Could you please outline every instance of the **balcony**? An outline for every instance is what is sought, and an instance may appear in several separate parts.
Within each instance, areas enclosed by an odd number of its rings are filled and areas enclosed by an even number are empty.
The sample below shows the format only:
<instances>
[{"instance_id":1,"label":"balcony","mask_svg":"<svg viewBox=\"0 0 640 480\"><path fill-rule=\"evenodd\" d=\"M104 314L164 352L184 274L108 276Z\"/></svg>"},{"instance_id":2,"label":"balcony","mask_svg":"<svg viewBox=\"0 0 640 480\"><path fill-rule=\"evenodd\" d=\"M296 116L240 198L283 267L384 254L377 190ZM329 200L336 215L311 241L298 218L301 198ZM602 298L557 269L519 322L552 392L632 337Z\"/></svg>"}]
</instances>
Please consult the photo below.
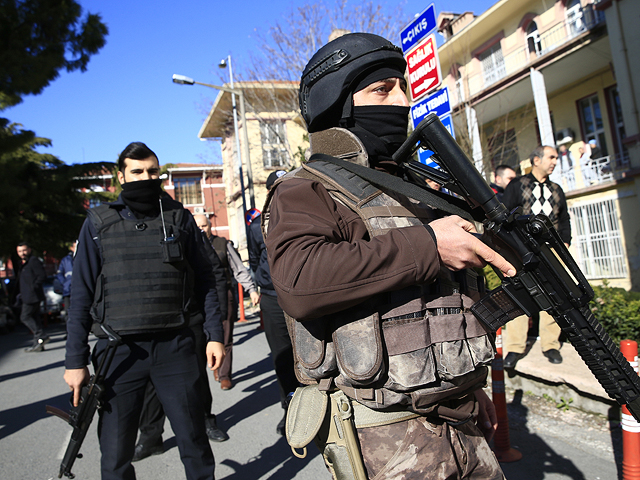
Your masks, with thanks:
<instances>
[{"instance_id":1,"label":"balcony","mask_svg":"<svg viewBox=\"0 0 640 480\"><path fill-rule=\"evenodd\" d=\"M595 4L590 4L584 7L568 11L565 19L543 32L527 36L527 44L504 55L501 62L492 62L487 65L483 63L482 72L468 76L469 93L472 97L506 77L524 70L531 65L538 59L558 49L575 38L599 25L604 24L605 18L604 13L595 9Z\"/></svg>"},{"instance_id":2,"label":"balcony","mask_svg":"<svg viewBox=\"0 0 640 480\"><path fill-rule=\"evenodd\" d=\"M565 193L608 183L623 178L624 174L629 170L630 166L628 154L623 154L612 155L594 159L589 159L585 161L576 161L574 166L558 165L550 179L561 185Z\"/></svg>"}]
</instances>

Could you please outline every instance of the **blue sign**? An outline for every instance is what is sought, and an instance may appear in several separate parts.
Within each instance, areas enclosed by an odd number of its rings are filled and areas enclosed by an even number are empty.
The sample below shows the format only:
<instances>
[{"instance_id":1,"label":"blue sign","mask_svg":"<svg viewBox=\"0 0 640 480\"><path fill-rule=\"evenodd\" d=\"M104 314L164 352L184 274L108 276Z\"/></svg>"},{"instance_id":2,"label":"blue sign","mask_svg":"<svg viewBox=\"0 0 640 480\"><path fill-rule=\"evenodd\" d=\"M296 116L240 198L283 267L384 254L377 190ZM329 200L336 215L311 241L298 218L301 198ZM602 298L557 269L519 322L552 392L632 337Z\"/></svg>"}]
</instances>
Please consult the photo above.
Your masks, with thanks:
<instances>
[{"instance_id":1,"label":"blue sign","mask_svg":"<svg viewBox=\"0 0 640 480\"><path fill-rule=\"evenodd\" d=\"M440 117L451 113L451 105L450 105L448 88L445 87L425 99L411 107L411 117L413 122L414 128L425 118L427 114L434 112Z\"/></svg>"},{"instance_id":2,"label":"blue sign","mask_svg":"<svg viewBox=\"0 0 640 480\"><path fill-rule=\"evenodd\" d=\"M424 164L431 167L435 168L439 168L436 162L431 158L434 152L430 150L426 149L419 149L418 152L419 161ZM442 123L452 136L455 140L455 134L451 115L446 115L440 118Z\"/></svg>"},{"instance_id":3,"label":"blue sign","mask_svg":"<svg viewBox=\"0 0 640 480\"><path fill-rule=\"evenodd\" d=\"M405 54L409 51L422 39L434 32L437 26L436 23L435 6L433 3L428 7L407 26L401 32L401 48Z\"/></svg>"}]
</instances>

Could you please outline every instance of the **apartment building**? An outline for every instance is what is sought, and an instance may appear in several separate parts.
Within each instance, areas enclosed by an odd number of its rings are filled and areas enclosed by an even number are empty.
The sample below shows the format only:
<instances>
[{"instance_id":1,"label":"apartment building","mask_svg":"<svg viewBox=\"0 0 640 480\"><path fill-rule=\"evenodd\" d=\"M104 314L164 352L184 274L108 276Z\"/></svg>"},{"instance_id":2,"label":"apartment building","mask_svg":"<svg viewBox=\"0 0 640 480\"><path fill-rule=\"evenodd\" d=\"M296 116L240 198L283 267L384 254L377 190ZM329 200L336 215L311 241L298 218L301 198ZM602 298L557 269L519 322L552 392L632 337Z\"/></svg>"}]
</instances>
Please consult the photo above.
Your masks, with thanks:
<instances>
[{"instance_id":1,"label":"apartment building","mask_svg":"<svg viewBox=\"0 0 640 480\"><path fill-rule=\"evenodd\" d=\"M640 97L640 67L632 60L640 47L640 34L635 21L640 17L640 2L629 0L557 0L501 0L479 16L470 12L456 13L442 12L438 18L439 31L446 38L438 51L445 85L449 88L457 139L469 153L479 170L490 180L493 168L507 163L523 174L530 170L529 155L538 144L552 145L569 151L557 165L552 179L563 186L570 211L573 237L571 251L588 279L596 284L606 279L610 285L636 290L640 288L640 217L637 213L640 206L640 134L637 102Z\"/></svg>"},{"instance_id":2,"label":"apartment building","mask_svg":"<svg viewBox=\"0 0 640 480\"><path fill-rule=\"evenodd\" d=\"M306 148L306 131L303 121L298 112L297 100L298 82L269 81L265 82L235 82L234 88L242 90L244 97L244 118L237 98L236 125L234 125L233 105L231 94L225 91L219 93L199 133L199 138L213 138L221 142L223 176L226 192L226 204L229 218L230 238L235 241L241 253L246 244L244 211L254 207L262 211L267 192L264 185L269 174L275 170L290 170L300 165Z\"/></svg>"},{"instance_id":3,"label":"apartment building","mask_svg":"<svg viewBox=\"0 0 640 480\"><path fill-rule=\"evenodd\" d=\"M179 201L193 214L202 214L207 216L211 223L213 234L229 239L229 225L227 217L227 211L225 187L223 179L223 165L194 164L181 163L169 167L163 182L165 191L175 199Z\"/></svg>"}]
</instances>

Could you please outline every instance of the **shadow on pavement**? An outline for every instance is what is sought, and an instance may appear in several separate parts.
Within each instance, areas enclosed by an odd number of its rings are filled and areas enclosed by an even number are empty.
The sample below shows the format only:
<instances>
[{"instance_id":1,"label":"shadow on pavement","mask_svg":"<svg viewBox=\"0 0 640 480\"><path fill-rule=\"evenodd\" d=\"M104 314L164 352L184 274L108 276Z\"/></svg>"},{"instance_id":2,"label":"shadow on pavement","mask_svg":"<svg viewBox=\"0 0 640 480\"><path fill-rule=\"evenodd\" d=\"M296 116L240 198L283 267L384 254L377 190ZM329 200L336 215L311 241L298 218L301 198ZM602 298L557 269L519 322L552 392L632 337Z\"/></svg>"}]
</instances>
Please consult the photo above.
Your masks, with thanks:
<instances>
[{"instance_id":1,"label":"shadow on pavement","mask_svg":"<svg viewBox=\"0 0 640 480\"><path fill-rule=\"evenodd\" d=\"M52 369L59 369L64 367L64 361L59 361L50 364L28 370L13 373L4 375L0 375L0 383L9 380L38 373L41 372Z\"/></svg>"},{"instance_id":2,"label":"shadow on pavement","mask_svg":"<svg viewBox=\"0 0 640 480\"><path fill-rule=\"evenodd\" d=\"M522 404L523 390L517 390L509 407L509 423L511 439L511 444L523 453L523 458L517 462L500 464L507 478L516 478L520 480L544 480L550 474L562 474L573 480L586 480L581 470L570 460L560 455L538 435L530 432L527 426L527 416L529 409Z\"/></svg>"},{"instance_id":3,"label":"shadow on pavement","mask_svg":"<svg viewBox=\"0 0 640 480\"><path fill-rule=\"evenodd\" d=\"M0 412L0 440L7 437L41 419L51 417L45 411L45 405L51 405L56 406L64 410L68 410L69 393L65 393L51 398L5 410ZM60 420L61 425L64 423Z\"/></svg>"},{"instance_id":4,"label":"shadow on pavement","mask_svg":"<svg viewBox=\"0 0 640 480\"><path fill-rule=\"evenodd\" d=\"M303 468L313 459L320 454L315 445L309 445L307 456L303 459L292 456L290 448L283 436L276 443L262 450L260 454L251 459L247 464L241 464L232 460L224 459L220 463L234 470L234 473L225 477L225 480L242 480L254 478L261 478L271 471L270 478L275 478L279 480L286 480L294 478L299 472Z\"/></svg>"}]
</instances>

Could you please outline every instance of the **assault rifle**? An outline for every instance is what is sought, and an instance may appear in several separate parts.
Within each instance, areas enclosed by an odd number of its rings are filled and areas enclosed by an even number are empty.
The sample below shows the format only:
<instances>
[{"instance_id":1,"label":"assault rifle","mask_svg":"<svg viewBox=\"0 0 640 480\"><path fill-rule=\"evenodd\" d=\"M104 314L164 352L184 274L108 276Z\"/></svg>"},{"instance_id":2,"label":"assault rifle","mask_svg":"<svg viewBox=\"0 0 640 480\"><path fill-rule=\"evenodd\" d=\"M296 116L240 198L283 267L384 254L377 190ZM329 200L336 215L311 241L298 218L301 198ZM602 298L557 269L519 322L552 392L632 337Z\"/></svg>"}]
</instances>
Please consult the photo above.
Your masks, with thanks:
<instances>
[{"instance_id":1,"label":"assault rifle","mask_svg":"<svg viewBox=\"0 0 640 480\"><path fill-rule=\"evenodd\" d=\"M515 277L504 277L497 271L502 283L472 307L472 313L490 329L494 331L520 315L531 315L542 310L547 311L555 320L609 396L627 407L636 420L640 421L640 381L638 376L594 316L588 305L595 294L550 221L545 215L523 215L520 206L509 213L435 114L429 114L418 126L393 157L396 162L405 164L406 168L415 175L432 179L465 199L475 218L482 212L485 233L489 234L491 246L517 268ZM418 146L434 151L433 159L443 170L431 168L410 159Z\"/></svg>"},{"instance_id":2,"label":"assault rifle","mask_svg":"<svg viewBox=\"0 0 640 480\"><path fill-rule=\"evenodd\" d=\"M73 427L72 434L60 467L58 478L65 476L73 480L75 476L71 471L76 458L83 458L79 451L97 409L102 406L101 401L104 394L104 379L115 354L117 348L121 343L121 338L109 326L101 325L102 330L108 335L108 344L95 372L90 378L89 383L82 388L78 406L73 407L73 393L70 400L72 407L68 413L56 407L46 405L46 411L63 419Z\"/></svg>"}]
</instances>

